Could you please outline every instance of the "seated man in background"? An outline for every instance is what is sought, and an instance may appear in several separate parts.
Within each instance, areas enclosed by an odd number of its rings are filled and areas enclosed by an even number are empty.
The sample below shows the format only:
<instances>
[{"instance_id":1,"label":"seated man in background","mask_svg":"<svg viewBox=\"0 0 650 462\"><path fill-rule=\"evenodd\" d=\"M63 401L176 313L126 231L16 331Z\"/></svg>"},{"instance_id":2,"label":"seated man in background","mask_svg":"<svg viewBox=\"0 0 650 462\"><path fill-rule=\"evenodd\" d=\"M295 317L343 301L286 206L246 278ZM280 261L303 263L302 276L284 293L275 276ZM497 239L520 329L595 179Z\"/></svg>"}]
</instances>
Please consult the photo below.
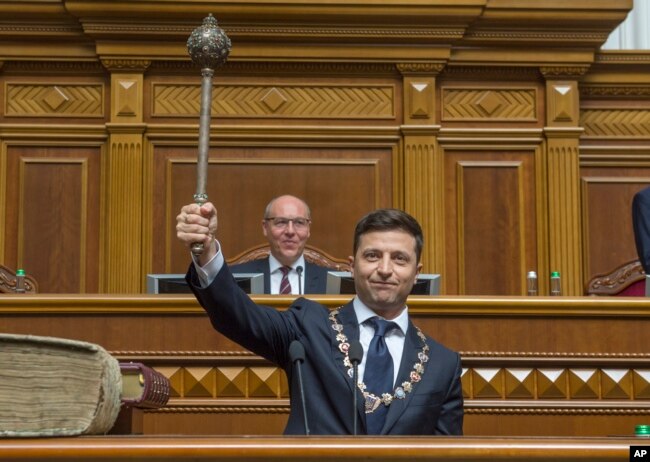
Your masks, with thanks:
<instances>
[{"instance_id":1,"label":"seated man in background","mask_svg":"<svg viewBox=\"0 0 650 462\"><path fill-rule=\"evenodd\" d=\"M289 195L284 195L275 198L267 205L262 222L262 231L270 246L270 254L268 258L256 260L233 266L229 269L234 273L264 273L264 289L266 294L323 294L326 290L327 273L328 269L305 261L303 251L310 235L311 215L309 207L302 199Z\"/></svg>"},{"instance_id":2,"label":"seated man in background","mask_svg":"<svg viewBox=\"0 0 650 462\"><path fill-rule=\"evenodd\" d=\"M427 336L411 322L406 301L422 267L420 260L423 244L422 230L416 220L404 212L393 209L375 210L357 222L350 262L357 295L353 300L335 310L301 297L294 301L286 311L258 305L238 287L224 258L221 247L214 237L217 230L217 212L212 203L201 205L191 204L183 207L177 218L177 236L188 248L195 242L202 242L206 250L190 264L186 279L198 300L208 314L215 329L227 337L284 369L290 385L291 412L284 434L305 434L310 427L313 434L328 435L363 434L416 435L461 435L463 423L463 405L460 356ZM301 382L293 369L296 340L303 346ZM353 381L353 361L358 364L358 384ZM299 392L303 383L305 393L304 410Z\"/></svg>"},{"instance_id":3,"label":"seated man in background","mask_svg":"<svg viewBox=\"0 0 650 462\"><path fill-rule=\"evenodd\" d=\"M650 186L634 194L632 205L632 212L633 226L636 248L639 260L646 274L650 274Z\"/></svg>"}]
</instances>

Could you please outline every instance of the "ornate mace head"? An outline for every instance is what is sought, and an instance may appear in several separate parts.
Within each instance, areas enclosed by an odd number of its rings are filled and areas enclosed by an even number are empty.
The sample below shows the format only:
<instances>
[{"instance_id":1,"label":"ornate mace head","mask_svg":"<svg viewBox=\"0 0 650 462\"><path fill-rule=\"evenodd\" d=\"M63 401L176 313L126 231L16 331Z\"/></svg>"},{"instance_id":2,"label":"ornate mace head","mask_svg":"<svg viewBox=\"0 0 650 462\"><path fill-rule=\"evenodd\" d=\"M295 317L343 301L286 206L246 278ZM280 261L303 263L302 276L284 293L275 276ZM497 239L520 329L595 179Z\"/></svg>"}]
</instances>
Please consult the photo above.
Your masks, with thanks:
<instances>
[{"instance_id":1,"label":"ornate mace head","mask_svg":"<svg viewBox=\"0 0 650 462\"><path fill-rule=\"evenodd\" d=\"M213 69L225 63L228 57L231 47L231 42L223 30L218 26L216 18L210 14L203 20L203 24L195 29L188 38L187 45L188 52L193 62L203 68L208 68Z\"/></svg>"}]
</instances>

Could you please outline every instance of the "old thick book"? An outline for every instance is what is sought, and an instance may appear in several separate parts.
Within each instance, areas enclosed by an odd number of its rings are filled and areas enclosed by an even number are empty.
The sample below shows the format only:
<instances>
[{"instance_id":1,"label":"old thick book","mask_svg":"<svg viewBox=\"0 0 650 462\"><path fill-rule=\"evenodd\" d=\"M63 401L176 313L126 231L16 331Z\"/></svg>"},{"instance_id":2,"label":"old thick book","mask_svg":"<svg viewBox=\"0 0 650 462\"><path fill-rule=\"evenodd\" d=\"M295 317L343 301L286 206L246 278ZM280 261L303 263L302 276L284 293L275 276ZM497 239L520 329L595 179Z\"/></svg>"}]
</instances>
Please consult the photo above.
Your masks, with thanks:
<instances>
[{"instance_id":1,"label":"old thick book","mask_svg":"<svg viewBox=\"0 0 650 462\"><path fill-rule=\"evenodd\" d=\"M122 376L122 392L121 399L124 406L142 408L159 408L166 405L170 396L170 384L168 378L151 368L141 363L135 362L119 362Z\"/></svg>"},{"instance_id":2,"label":"old thick book","mask_svg":"<svg viewBox=\"0 0 650 462\"><path fill-rule=\"evenodd\" d=\"M98 345L79 341L50 337L4 334L0 334L0 437L27 437L60 436L107 433L115 423L121 404L122 378L118 361Z\"/></svg>"}]
</instances>

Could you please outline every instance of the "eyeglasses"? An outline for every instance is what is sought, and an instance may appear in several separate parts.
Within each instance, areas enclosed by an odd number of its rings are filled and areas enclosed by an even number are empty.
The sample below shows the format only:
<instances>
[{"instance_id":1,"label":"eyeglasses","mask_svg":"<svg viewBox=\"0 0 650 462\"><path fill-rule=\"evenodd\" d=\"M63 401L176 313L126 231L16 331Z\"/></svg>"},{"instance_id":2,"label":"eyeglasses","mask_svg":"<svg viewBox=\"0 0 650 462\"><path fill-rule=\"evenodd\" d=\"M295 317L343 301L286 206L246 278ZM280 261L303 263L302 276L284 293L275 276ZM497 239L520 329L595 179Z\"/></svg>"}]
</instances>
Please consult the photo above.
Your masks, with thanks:
<instances>
[{"instance_id":1,"label":"eyeglasses","mask_svg":"<svg viewBox=\"0 0 650 462\"><path fill-rule=\"evenodd\" d=\"M289 223L293 223L293 227L297 230L301 230L305 229L310 225L311 221L310 219L300 217L296 218L276 217L269 217L264 219L265 221L270 222L275 228L282 229L286 229L289 225Z\"/></svg>"}]
</instances>

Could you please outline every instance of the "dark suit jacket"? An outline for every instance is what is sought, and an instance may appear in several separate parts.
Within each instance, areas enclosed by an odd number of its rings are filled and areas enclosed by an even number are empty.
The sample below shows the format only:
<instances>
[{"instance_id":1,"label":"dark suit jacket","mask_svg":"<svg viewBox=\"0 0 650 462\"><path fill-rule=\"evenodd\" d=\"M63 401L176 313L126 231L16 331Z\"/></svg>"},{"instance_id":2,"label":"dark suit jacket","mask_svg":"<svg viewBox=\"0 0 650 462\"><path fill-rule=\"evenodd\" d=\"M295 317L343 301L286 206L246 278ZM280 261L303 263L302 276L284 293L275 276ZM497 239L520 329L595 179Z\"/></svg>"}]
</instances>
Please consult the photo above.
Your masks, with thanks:
<instances>
[{"instance_id":1,"label":"dark suit jacket","mask_svg":"<svg viewBox=\"0 0 650 462\"><path fill-rule=\"evenodd\" d=\"M304 293L309 294L324 294L326 290L327 273L328 269L305 261L305 269L302 277L304 277ZM264 293L270 294L270 270L269 257L263 259L255 260L245 263L231 266L230 268L232 273L264 273Z\"/></svg>"},{"instance_id":2,"label":"dark suit jacket","mask_svg":"<svg viewBox=\"0 0 650 462\"><path fill-rule=\"evenodd\" d=\"M344 357L331 324L327 307L300 297L285 311L255 304L236 284L227 265L222 268L210 286L204 289L200 287L195 268L191 265L187 275L187 281L197 298L208 314L215 329L246 348L283 368L289 380L291 411L284 434L304 434L304 428L297 376L293 371L288 352L290 343L297 339L305 346L306 358L302 366L302 373L311 434L340 435L353 433L353 393L357 393L359 434L366 433L363 395L354 384L343 363ZM463 402L460 377L461 367L459 355L427 337L430 359L420 382L416 383L405 399L396 399L389 407L385 425L381 434L406 435L462 434L463 414ZM407 331L397 383L407 381L422 345L411 322ZM350 339L359 339L359 327L351 301L340 310L339 321L344 327L343 333Z\"/></svg>"},{"instance_id":3,"label":"dark suit jacket","mask_svg":"<svg viewBox=\"0 0 650 462\"><path fill-rule=\"evenodd\" d=\"M633 227L636 247L638 256L646 274L650 274L650 187L642 190L635 194L632 204L632 209Z\"/></svg>"}]
</instances>

